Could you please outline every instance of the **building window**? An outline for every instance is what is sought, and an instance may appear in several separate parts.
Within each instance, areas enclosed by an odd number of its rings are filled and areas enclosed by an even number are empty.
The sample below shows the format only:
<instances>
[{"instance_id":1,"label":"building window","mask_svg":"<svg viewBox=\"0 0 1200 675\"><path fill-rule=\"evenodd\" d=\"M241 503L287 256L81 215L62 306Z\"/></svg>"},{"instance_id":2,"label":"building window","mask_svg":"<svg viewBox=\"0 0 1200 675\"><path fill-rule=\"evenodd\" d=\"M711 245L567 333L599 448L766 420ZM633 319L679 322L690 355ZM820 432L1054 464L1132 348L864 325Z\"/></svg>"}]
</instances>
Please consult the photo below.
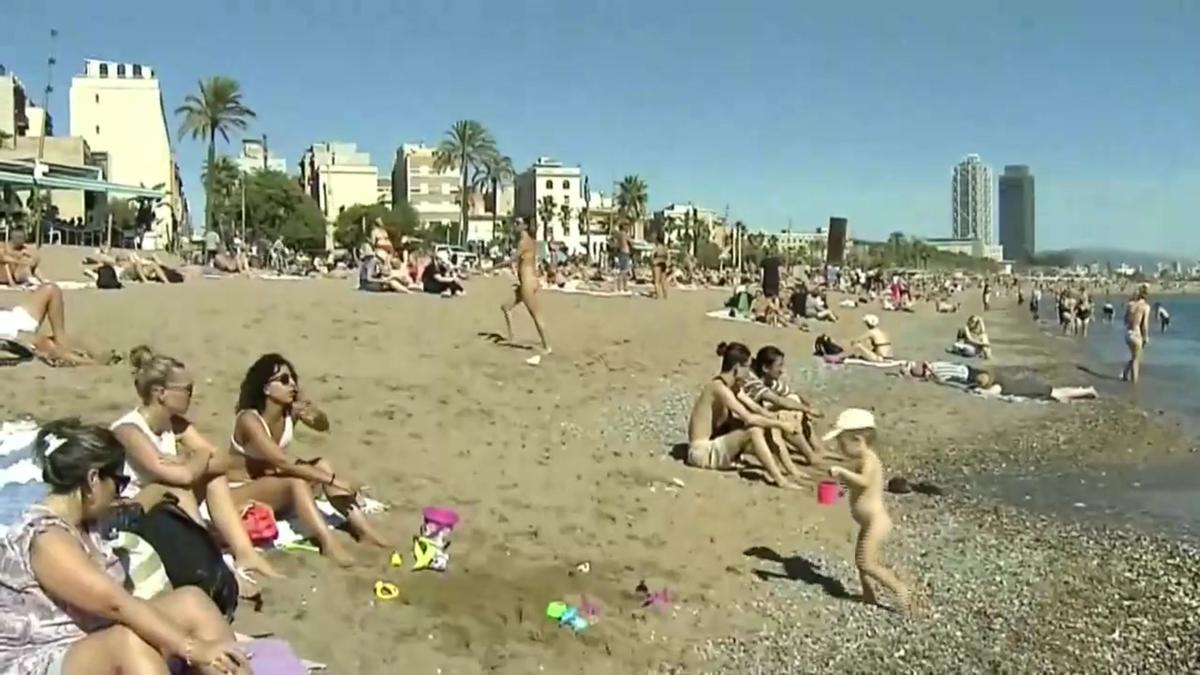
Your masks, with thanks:
<instances>
[{"instance_id":1,"label":"building window","mask_svg":"<svg viewBox=\"0 0 1200 675\"><path fill-rule=\"evenodd\" d=\"M142 66L138 64L132 65L132 73L133 77L138 78L142 78Z\"/></svg>"},{"instance_id":2,"label":"building window","mask_svg":"<svg viewBox=\"0 0 1200 675\"><path fill-rule=\"evenodd\" d=\"M95 103L99 104L100 100L99 93L95 94Z\"/></svg>"},{"instance_id":3,"label":"building window","mask_svg":"<svg viewBox=\"0 0 1200 675\"><path fill-rule=\"evenodd\" d=\"M125 69L125 64L117 64L117 78L124 78L126 74Z\"/></svg>"},{"instance_id":4,"label":"building window","mask_svg":"<svg viewBox=\"0 0 1200 675\"><path fill-rule=\"evenodd\" d=\"M546 189L552 189L553 187L553 181L549 179L547 179L545 185Z\"/></svg>"},{"instance_id":5,"label":"building window","mask_svg":"<svg viewBox=\"0 0 1200 675\"><path fill-rule=\"evenodd\" d=\"M569 205L570 203L570 195L564 195L563 200L564 198L564 204Z\"/></svg>"},{"instance_id":6,"label":"building window","mask_svg":"<svg viewBox=\"0 0 1200 675\"><path fill-rule=\"evenodd\" d=\"M568 180L564 180L562 186L563 190L569 190L570 188L570 181Z\"/></svg>"},{"instance_id":7,"label":"building window","mask_svg":"<svg viewBox=\"0 0 1200 675\"><path fill-rule=\"evenodd\" d=\"M99 74L102 78L108 76L108 64L102 63L99 66Z\"/></svg>"},{"instance_id":8,"label":"building window","mask_svg":"<svg viewBox=\"0 0 1200 675\"><path fill-rule=\"evenodd\" d=\"M97 125L95 127L95 132L97 135L100 134L100 127L101 126Z\"/></svg>"}]
</instances>

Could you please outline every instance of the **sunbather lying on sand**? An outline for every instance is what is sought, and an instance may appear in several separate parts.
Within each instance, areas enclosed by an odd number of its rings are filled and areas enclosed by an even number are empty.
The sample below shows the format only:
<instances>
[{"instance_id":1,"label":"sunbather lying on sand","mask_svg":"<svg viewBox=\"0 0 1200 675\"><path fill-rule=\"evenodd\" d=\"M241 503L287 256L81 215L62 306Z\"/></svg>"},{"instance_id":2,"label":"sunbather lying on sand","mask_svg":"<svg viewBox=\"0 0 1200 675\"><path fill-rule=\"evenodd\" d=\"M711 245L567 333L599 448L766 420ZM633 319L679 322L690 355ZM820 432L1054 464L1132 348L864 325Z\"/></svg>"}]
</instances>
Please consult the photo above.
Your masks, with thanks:
<instances>
[{"instance_id":1,"label":"sunbather lying on sand","mask_svg":"<svg viewBox=\"0 0 1200 675\"><path fill-rule=\"evenodd\" d=\"M1011 396L1042 400L1052 400L1062 402L1080 399L1097 399L1098 394L1094 387L1054 387L1035 378L1027 376L1016 376L979 370L975 375L972 389L984 395L1001 396Z\"/></svg>"},{"instance_id":2,"label":"sunbather lying on sand","mask_svg":"<svg viewBox=\"0 0 1200 675\"><path fill-rule=\"evenodd\" d=\"M867 328L866 332L850 343L850 355L869 361L878 362L893 359L894 353L890 338L879 326L879 318L872 314L868 314L863 317L863 321Z\"/></svg>"},{"instance_id":3,"label":"sunbather lying on sand","mask_svg":"<svg viewBox=\"0 0 1200 675\"><path fill-rule=\"evenodd\" d=\"M216 254L212 262L212 266L216 271L232 274L247 274L251 271L248 260L244 254L225 251Z\"/></svg>"},{"instance_id":4,"label":"sunbather lying on sand","mask_svg":"<svg viewBox=\"0 0 1200 675\"><path fill-rule=\"evenodd\" d=\"M150 258L144 258L133 252L128 253L120 251L112 255L99 250L83 259L84 274L94 280L98 280L100 268L109 267L116 271L118 280L129 281L170 283L182 283L185 278L183 274L163 264L156 254L152 254Z\"/></svg>"},{"instance_id":5,"label":"sunbather lying on sand","mask_svg":"<svg viewBox=\"0 0 1200 675\"><path fill-rule=\"evenodd\" d=\"M766 433L767 429L778 429L788 435L799 435L802 431L798 423L753 413L739 401L735 389L739 380L744 380L750 372L750 351L745 345L738 343L721 343L716 350L722 359L721 372L704 386L693 407L689 421L689 446L686 463L699 468L726 470L734 468L742 453L751 450L776 486L791 489L799 489L798 485L783 476L767 442Z\"/></svg>"},{"instance_id":6,"label":"sunbather lying on sand","mask_svg":"<svg viewBox=\"0 0 1200 675\"><path fill-rule=\"evenodd\" d=\"M27 294L22 295L23 301L10 309L0 309L0 339L12 340L28 348L39 358L52 366L68 366L91 365L112 362L111 355L94 355L74 344L74 340L69 338L66 329L64 296L61 289L53 283L48 283ZM37 335L44 322L50 325L50 335Z\"/></svg>"},{"instance_id":7,"label":"sunbather lying on sand","mask_svg":"<svg viewBox=\"0 0 1200 675\"><path fill-rule=\"evenodd\" d=\"M901 372L912 377L941 384L968 385L974 382L976 376L982 370L963 364L945 361L914 361L905 363Z\"/></svg>"}]
</instances>

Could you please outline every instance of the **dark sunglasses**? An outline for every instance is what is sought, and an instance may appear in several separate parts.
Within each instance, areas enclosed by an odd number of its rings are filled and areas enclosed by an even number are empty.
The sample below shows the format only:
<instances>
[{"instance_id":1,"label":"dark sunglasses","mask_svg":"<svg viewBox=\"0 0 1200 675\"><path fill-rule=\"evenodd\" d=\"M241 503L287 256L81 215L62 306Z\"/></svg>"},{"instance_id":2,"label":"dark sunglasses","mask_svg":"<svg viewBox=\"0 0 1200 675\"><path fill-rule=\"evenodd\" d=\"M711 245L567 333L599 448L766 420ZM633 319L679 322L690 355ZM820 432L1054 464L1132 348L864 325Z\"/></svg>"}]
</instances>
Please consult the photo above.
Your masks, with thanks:
<instances>
[{"instance_id":1,"label":"dark sunglasses","mask_svg":"<svg viewBox=\"0 0 1200 675\"><path fill-rule=\"evenodd\" d=\"M293 378L291 374L286 372L271 378L268 382L276 382L284 386L290 386L293 382Z\"/></svg>"},{"instance_id":2,"label":"dark sunglasses","mask_svg":"<svg viewBox=\"0 0 1200 675\"><path fill-rule=\"evenodd\" d=\"M125 474L122 466L116 466L114 467L107 467L100 470L98 475L112 480L118 495L122 494L131 483L131 477Z\"/></svg>"}]
</instances>

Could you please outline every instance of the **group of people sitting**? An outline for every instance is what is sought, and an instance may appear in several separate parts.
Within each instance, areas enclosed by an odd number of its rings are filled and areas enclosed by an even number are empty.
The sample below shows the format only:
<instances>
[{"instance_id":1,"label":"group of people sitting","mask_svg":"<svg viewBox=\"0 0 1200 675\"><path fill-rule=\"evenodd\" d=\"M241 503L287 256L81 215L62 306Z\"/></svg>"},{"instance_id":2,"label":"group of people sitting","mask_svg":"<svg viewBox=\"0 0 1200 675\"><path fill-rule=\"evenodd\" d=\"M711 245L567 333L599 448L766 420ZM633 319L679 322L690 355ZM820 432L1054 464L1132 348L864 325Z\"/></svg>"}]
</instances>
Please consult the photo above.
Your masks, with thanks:
<instances>
[{"instance_id":1,"label":"group of people sitting","mask_svg":"<svg viewBox=\"0 0 1200 675\"><path fill-rule=\"evenodd\" d=\"M127 591L125 571L103 536L109 515L134 505L146 514L167 503L183 511L232 554L240 574L279 575L253 544L241 520L242 509L252 505L269 508L281 518L292 514L325 555L344 566L352 560L315 503L322 496L345 517L349 531L363 542L386 548L385 539L371 527L360 507L361 486L321 458L298 459L290 453L298 424L323 432L330 428L328 417L303 395L297 369L281 354L264 354L249 367L242 381L229 437L222 443L212 441L186 419L196 381L181 361L139 346L130 355L136 404L110 425L86 424L72 418L42 424L32 448L50 494L30 507L4 537L0 554L0 672L70 675L165 673L179 665L200 673L251 673L249 662L234 643L231 628L208 593L195 587L177 588L146 601Z\"/></svg>"},{"instance_id":2,"label":"group of people sitting","mask_svg":"<svg viewBox=\"0 0 1200 675\"><path fill-rule=\"evenodd\" d=\"M364 245L359 264L359 290L376 293L386 292L399 293L422 292L451 297L465 295L465 289L462 284L465 277L445 250L440 250L430 258L416 257L410 258L406 248L398 254L386 229L378 220L372 232L370 243Z\"/></svg>"}]
</instances>

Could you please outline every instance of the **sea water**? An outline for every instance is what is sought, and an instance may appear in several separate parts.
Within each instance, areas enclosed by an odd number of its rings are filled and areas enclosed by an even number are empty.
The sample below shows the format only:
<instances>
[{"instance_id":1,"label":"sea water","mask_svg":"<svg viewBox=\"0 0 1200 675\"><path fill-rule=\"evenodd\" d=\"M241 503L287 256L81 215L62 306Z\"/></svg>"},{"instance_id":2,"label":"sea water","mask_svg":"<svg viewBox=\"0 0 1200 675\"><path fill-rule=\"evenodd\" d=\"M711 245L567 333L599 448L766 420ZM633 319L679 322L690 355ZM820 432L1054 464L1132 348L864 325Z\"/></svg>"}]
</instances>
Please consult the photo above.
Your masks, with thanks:
<instances>
[{"instance_id":1,"label":"sea water","mask_svg":"<svg viewBox=\"0 0 1200 675\"><path fill-rule=\"evenodd\" d=\"M1155 461L1139 467L1111 466L1044 468L1032 473L994 476L978 488L1005 501L1037 511L1086 520L1138 527L1193 538L1200 538L1200 453L1192 453L1178 458ZM1099 298L1080 364L1080 383L1098 380L1101 396L1122 396L1151 413L1162 411L1182 419L1193 438L1200 434L1200 296L1166 296L1160 300L1172 318L1166 332L1160 332L1157 317L1152 317L1150 343L1145 352L1138 386L1119 381L1129 353L1124 341L1124 298ZM1116 312L1112 323L1106 323L1101 309L1106 301L1112 303ZM1043 307L1043 325L1054 310Z\"/></svg>"}]
</instances>

